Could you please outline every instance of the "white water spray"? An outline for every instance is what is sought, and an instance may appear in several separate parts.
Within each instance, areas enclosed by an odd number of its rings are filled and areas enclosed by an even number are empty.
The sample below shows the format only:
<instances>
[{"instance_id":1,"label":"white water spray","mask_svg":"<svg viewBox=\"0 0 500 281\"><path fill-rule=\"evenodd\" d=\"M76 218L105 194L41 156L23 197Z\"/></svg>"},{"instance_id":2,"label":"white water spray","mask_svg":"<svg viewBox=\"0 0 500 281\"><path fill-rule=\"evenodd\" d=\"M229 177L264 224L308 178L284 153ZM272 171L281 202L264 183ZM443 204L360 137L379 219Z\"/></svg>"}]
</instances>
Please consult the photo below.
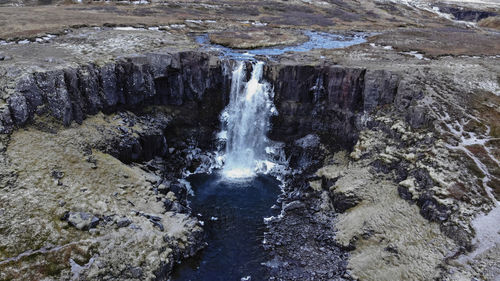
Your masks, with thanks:
<instances>
[{"instance_id":1,"label":"white water spray","mask_svg":"<svg viewBox=\"0 0 500 281\"><path fill-rule=\"evenodd\" d=\"M264 62L259 62L255 63L249 81L245 82L246 74L245 64L241 61L232 74L232 80L230 96L230 101L221 117L223 129L219 135L219 137L226 140L226 149L224 165L222 171L223 175L228 178L249 178L254 176L257 170L261 168L261 163L266 161L266 147L269 141L266 136L269 128L269 122L270 116L276 112L273 103L273 92L269 83L262 80Z\"/></svg>"}]
</instances>

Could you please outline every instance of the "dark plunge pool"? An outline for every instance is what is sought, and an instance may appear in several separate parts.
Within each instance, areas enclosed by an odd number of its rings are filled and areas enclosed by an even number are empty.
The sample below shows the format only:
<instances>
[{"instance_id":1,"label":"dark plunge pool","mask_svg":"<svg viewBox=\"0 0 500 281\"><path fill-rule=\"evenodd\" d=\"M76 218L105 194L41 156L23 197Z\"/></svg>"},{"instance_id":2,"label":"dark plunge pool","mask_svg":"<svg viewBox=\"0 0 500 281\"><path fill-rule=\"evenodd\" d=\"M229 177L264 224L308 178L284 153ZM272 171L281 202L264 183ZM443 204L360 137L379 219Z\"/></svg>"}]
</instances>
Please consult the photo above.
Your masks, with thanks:
<instances>
[{"instance_id":1,"label":"dark plunge pool","mask_svg":"<svg viewBox=\"0 0 500 281\"><path fill-rule=\"evenodd\" d=\"M190 198L193 214L197 214L204 224L208 246L198 254L176 266L171 280L240 280L249 276L254 280L267 280L266 267L260 264L267 261L265 252L262 247L263 235L265 228L263 218L274 214L270 207L275 203L280 190L278 181L270 176L258 176L247 181L231 181L225 180L218 174L200 174L192 176L188 179L192 186L195 195Z\"/></svg>"}]
</instances>

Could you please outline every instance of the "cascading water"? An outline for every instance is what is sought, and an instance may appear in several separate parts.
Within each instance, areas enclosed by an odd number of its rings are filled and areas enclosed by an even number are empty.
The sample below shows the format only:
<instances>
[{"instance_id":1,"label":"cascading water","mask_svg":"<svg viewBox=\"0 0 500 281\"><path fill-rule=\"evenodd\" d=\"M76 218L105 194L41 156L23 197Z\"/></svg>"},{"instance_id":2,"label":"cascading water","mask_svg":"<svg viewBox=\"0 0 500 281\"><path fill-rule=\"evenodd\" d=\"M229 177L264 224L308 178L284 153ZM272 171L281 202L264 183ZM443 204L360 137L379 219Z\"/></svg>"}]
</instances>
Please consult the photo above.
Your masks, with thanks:
<instances>
[{"instance_id":1,"label":"cascading water","mask_svg":"<svg viewBox=\"0 0 500 281\"><path fill-rule=\"evenodd\" d=\"M180 265L173 274L174 280L247 280L251 279L267 280L267 269L263 264L268 258L262 248L262 234L265 229L263 217L277 214L270 208L279 193L279 182L271 176L263 175L273 163L267 160L272 152L271 143L266 136L270 123L270 116L276 112L273 103L273 92L270 84L262 80L264 62L253 63L250 78L247 82L246 62L240 62L233 71L230 98L230 102L221 115L222 129L218 137L226 143L221 174L196 174L188 177L196 193L190 199L192 209L196 211L199 219L203 220L204 228L207 234L208 246L196 257Z\"/></svg>"},{"instance_id":2,"label":"cascading water","mask_svg":"<svg viewBox=\"0 0 500 281\"><path fill-rule=\"evenodd\" d=\"M222 173L227 178L248 178L253 177L258 170L262 168L267 159L266 152L266 148L269 142L266 136L269 126L269 122L270 116L276 112L273 103L273 92L270 84L262 80L264 62L258 62L254 63L250 79L245 82L246 74L245 62L240 62L232 74L232 80L229 104L221 116L223 129L219 136L226 141L226 148Z\"/></svg>"},{"instance_id":3,"label":"cascading water","mask_svg":"<svg viewBox=\"0 0 500 281\"><path fill-rule=\"evenodd\" d=\"M198 218L206 234L207 246L193 257L176 266L171 280L179 281L210 280L270 280L269 267L275 267L278 261L269 262L271 258L263 248L263 234L267 229L264 221L264 217L279 217L280 210L272 207L281 191L279 178L293 171L288 169L288 162L284 153L284 144L269 140L266 135L270 126L270 117L277 112L273 104L274 94L271 85L263 80L264 62L256 62L240 61L232 71L232 81L229 103L221 115L221 130L218 135L222 147L205 157L205 164L200 166L195 173L186 175L194 192L189 195L191 210ZM277 49L254 50L244 53L219 46L216 48L225 56L238 60L254 60L258 51L265 55L281 54L286 51L305 51L314 48L343 45L342 41L334 40L326 34L312 33L310 41L296 47ZM213 174L214 169L221 171ZM250 68L252 72L248 75Z\"/></svg>"},{"instance_id":4,"label":"cascading water","mask_svg":"<svg viewBox=\"0 0 500 281\"><path fill-rule=\"evenodd\" d=\"M270 124L271 115L277 113L273 103L273 93L271 85L263 80L263 62L253 62L250 78L247 82L247 63L241 61L233 71L229 104L221 115L222 129L218 136L226 146L221 159L216 159L215 167L219 168L223 161L221 173L194 174L188 177L194 191L190 196L191 209L197 214L206 232L208 244L198 255L178 266L173 274L173 280L179 281L192 280L269 280L265 262L269 260L267 254L262 248L262 235L265 230L263 218L278 215L277 211L270 208L275 201L280 191L278 180L266 174L277 170L285 158L277 152L282 151L277 143L272 142L266 137Z\"/></svg>"}]
</instances>

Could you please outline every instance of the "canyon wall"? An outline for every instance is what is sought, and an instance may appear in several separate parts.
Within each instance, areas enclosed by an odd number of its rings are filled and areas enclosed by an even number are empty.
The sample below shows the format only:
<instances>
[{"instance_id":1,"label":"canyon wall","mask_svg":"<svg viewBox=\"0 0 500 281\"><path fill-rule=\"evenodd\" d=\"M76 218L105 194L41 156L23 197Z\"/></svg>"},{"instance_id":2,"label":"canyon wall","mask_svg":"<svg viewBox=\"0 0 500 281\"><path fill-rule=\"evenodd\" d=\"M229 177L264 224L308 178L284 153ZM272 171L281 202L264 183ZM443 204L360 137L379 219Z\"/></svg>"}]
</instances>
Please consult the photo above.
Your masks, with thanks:
<instances>
[{"instance_id":1,"label":"canyon wall","mask_svg":"<svg viewBox=\"0 0 500 281\"><path fill-rule=\"evenodd\" d=\"M234 62L204 53L194 52L182 52L170 54L149 54L123 58L103 65L89 64L74 68L61 69L25 75L17 84L7 99L7 106L0 107L0 132L6 133L29 122L36 115L49 115L67 126L73 122L81 123L83 119L100 111L108 113L120 110L140 110L150 105L168 105L185 109L179 119L179 126L189 125L214 131L219 125L218 115L228 102L230 82L230 67ZM270 138L281 141L292 141L313 132L320 135L323 142L336 147L351 148L356 141L364 113L372 111L378 106L394 102L399 80L398 75L385 71L373 71L357 68L348 68L337 66L284 65L271 62L266 65L265 78L273 85L275 93L274 101L279 114L273 118ZM198 135L206 143L214 135L203 129Z\"/></svg>"},{"instance_id":2,"label":"canyon wall","mask_svg":"<svg viewBox=\"0 0 500 281\"><path fill-rule=\"evenodd\" d=\"M392 103L396 96L399 79L398 75L385 71L373 71L357 68L347 68L339 66L280 65L268 65L267 72L267 78L273 83L275 91L275 104L280 114L274 118L273 127L271 134L272 138L286 141L295 140L312 133L318 134L321 138L323 143L328 144L335 148L352 148L357 139L358 133L361 128L363 114L371 112L381 105Z\"/></svg>"},{"instance_id":3,"label":"canyon wall","mask_svg":"<svg viewBox=\"0 0 500 281\"><path fill-rule=\"evenodd\" d=\"M198 110L189 113L197 115L197 120L205 125L212 125L218 121L212 117L220 112L227 102L228 82L228 76L223 74L224 68L221 61L216 58L202 53L192 52L183 52L171 54L151 54L117 59L115 62L103 65L87 64L76 69L72 68L29 74L23 77L7 99L8 107L1 108L0 121L0 132L6 133L11 131L14 127L22 126L28 122L36 115L47 114L62 122L66 126L73 122L81 123L86 116L95 114L100 111L108 113L120 110L134 110L143 108L149 105L172 105L197 104Z\"/></svg>"}]
</instances>

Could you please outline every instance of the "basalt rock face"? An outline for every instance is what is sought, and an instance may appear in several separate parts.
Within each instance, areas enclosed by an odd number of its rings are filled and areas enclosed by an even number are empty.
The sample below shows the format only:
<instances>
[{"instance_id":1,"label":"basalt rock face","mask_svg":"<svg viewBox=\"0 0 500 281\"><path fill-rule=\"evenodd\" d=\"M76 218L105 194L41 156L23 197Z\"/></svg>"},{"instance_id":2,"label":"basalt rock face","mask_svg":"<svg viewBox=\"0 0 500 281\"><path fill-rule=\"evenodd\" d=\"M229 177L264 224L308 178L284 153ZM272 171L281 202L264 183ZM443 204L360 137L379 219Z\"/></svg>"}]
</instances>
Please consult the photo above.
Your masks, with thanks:
<instances>
[{"instance_id":1,"label":"basalt rock face","mask_svg":"<svg viewBox=\"0 0 500 281\"><path fill-rule=\"evenodd\" d=\"M216 57L196 52L181 52L183 53L149 54L138 56L120 58L115 62L100 66L92 63L76 68L69 68L29 74L20 79L11 94L7 99L7 105L0 109L0 133L10 133L14 128L23 126L32 121L36 115L49 115L66 126L74 122L81 124L84 119L101 111L107 113L126 110L141 111L152 105L172 106L177 112L174 120L149 120L155 125L138 137L129 137L129 132L123 131L123 137L113 150L108 152L126 163L151 160L154 156L164 156L167 149L167 142L179 142L189 139L194 139L199 147L206 148L211 145L214 133L219 124L219 114L227 103L230 83L229 76L225 75L223 62Z\"/></svg>"},{"instance_id":2,"label":"basalt rock face","mask_svg":"<svg viewBox=\"0 0 500 281\"><path fill-rule=\"evenodd\" d=\"M8 107L2 109L0 116L0 128L4 133L10 131L17 126L22 126L32 119L36 114L48 114L66 125L74 121L80 123L89 115L93 115L100 111L111 112L120 109L134 110L149 105L171 105L198 104L200 109L195 112L198 121L206 125L213 125L217 120L213 118L221 111L227 101L225 94L229 85L227 81L227 76L223 75L223 67L220 60L202 53L189 52L170 54L150 54L139 56L120 58L116 62L100 66L93 64L84 65L77 69L72 68L29 74L21 79L13 92L7 100Z\"/></svg>"},{"instance_id":3,"label":"basalt rock face","mask_svg":"<svg viewBox=\"0 0 500 281\"><path fill-rule=\"evenodd\" d=\"M163 122L153 134L146 134L130 143L125 139L112 154L127 163L133 161L146 161L155 156L163 156L167 149L165 135L168 142L180 143L193 139L200 148L210 148L219 125L219 114L228 102L230 77L225 67L233 62L208 54L197 52L181 52L177 53L150 54L119 58L116 62L98 65L92 63L76 68L69 68L29 74L20 79L7 100L7 105L0 109L0 130L5 133L28 123L37 115L48 115L68 126L73 122L81 124L84 119L101 111L107 113L124 110L140 111L151 105L166 105L178 112L172 122ZM335 66L283 65L270 62L265 68L265 79L271 83L275 91L274 102L279 114L273 117L270 138L292 144L308 134L318 135L323 143L334 149L351 149L357 140L365 115L386 104L393 104L412 115L413 110L408 109L414 94L409 99L403 94L398 94L398 88L408 89L398 75L387 71ZM408 119L419 126L424 120L416 113ZM286 152L293 155L293 148ZM155 154L152 149L160 152Z\"/></svg>"},{"instance_id":4,"label":"basalt rock face","mask_svg":"<svg viewBox=\"0 0 500 281\"><path fill-rule=\"evenodd\" d=\"M385 71L369 71L357 68L347 68L336 66L318 66L296 65L284 66L272 65L266 68L267 79L273 82L275 93L274 101L279 113L274 119L271 137L275 139L287 141L295 140L312 133L319 135L324 143L336 148L351 148L357 140L357 136L362 122L361 118L364 113L368 113L380 106L394 102L400 77L396 74Z\"/></svg>"},{"instance_id":5,"label":"basalt rock face","mask_svg":"<svg viewBox=\"0 0 500 281\"><path fill-rule=\"evenodd\" d=\"M461 7L453 7L445 6L441 5L439 8L440 12L447 13L451 14L456 20L465 21L477 22L483 19L488 17L497 16L498 14L494 12L470 9L466 9Z\"/></svg>"},{"instance_id":6,"label":"basalt rock face","mask_svg":"<svg viewBox=\"0 0 500 281\"><path fill-rule=\"evenodd\" d=\"M50 115L67 126L73 122L81 123L88 115L93 115L100 111L108 113L120 110L140 110L150 105L170 105L183 111L171 129L180 139L187 136L180 128L198 128L191 132L202 143L210 142L214 131L219 124L218 115L228 102L230 76L225 71L225 64L232 63L204 53L194 52L182 52L171 54L151 54L120 58L116 62L103 65L89 64L76 68L61 69L27 75L20 79L12 93L7 99L7 105L0 109L0 131L6 133L29 122L36 115ZM363 114L374 110L379 106L394 102L400 80L398 75L385 71L369 70L336 66L284 65L270 63L265 69L265 78L273 85L275 93L274 101L279 113L272 121L271 138L284 141L294 141L310 133L318 134L323 142L338 147L349 148L354 145L360 128Z\"/></svg>"}]
</instances>

